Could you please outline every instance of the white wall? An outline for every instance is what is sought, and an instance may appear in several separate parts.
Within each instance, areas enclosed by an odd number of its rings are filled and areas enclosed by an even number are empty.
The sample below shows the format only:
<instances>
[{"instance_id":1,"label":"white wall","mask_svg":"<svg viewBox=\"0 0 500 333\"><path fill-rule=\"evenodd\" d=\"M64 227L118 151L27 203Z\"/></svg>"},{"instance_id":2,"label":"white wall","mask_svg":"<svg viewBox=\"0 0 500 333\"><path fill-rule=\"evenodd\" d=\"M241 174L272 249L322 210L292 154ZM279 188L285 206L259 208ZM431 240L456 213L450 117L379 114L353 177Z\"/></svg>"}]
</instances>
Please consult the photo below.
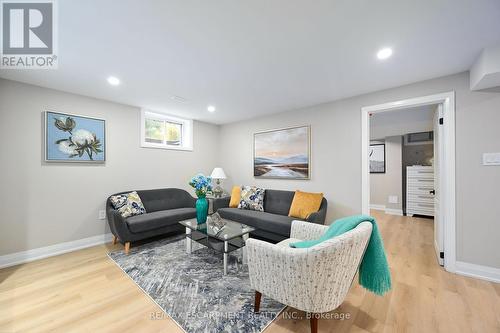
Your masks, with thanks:
<instances>
[{"instance_id":1,"label":"white wall","mask_svg":"<svg viewBox=\"0 0 500 333\"><path fill-rule=\"evenodd\" d=\"M5 80L0 80L0 182L1 186L0 197L1 212L0 223L0 255L7 254L108 233L106 220L98 220L98 210L104 208L106 197L115 192L132 189L144 189L168 187L188 188L187 182L191 176L199 172L209 173L217 163L217 150L218 126L194 121L194 152L139 148L139 109L128 106ZM99 117L107 119L107 162L103 165L61 164L46 164L42 162L42 111L47 109L69 113Z\"/></svg>"},{"instance_id":2,"label":"white wall","mask_svg":"<svg viewBox=\"0 0 500 333\"><path fill-rule=\"evenodd\" d=\"M498 239L500 232L498 196L498 185L500 181L500 167L482 166L482 152L500 152L500 93L470 91L468 72L449 76L315 106L222 126L221 127L195 122L195 149L193 153L139 148L138 109L113 103L8 81L0 80L0 182L1 186L0 255L106 233L106 222L97 218L97 210L103 208L107 194L126 189L173 186L187 188L186 182L191 175L199 171L208 173L216 163L224 168L229 178L223 185L227 190L233 184L256 184L267 188L314 191L323 191L329 202L328 223L335 218L361 212L361 107L455 90L456 100L457 259L465 262L500 268L500 251ZM60 111L106 118L108 130L108 162L104 165L46 165L41 162L41 113L46 107ZM312 178L308 181L263 180L254 178L252 162L253 132L302 124L310 124L312 128Z\"/></svg>"},{"instance_id":3,"label":"white wall","mask_svg":"<svg viewBox=\"0 0 500 333\"><path fill-rule=\"evenodd\" d=\"M433 131L433 125L432 121L434 116L435 106L430 105L428 106L423 106L379 113L372 114L370 118L370 136L371 140L378 140L389 136L404 135L410 133Z\"/></svg>"},{"instance_id":4,"label":"white wall","mask_svg":"<svg viewBox=\"0 0 500 333\"><path fill-rule=\"evenodd\" d=\"M391 136L384 139L386 155L386 173L376 173L370 174L370 204L384 206L388 209L398 210L402 210L402 188L403 184L402 173L402 136ZM396 204L388 202L388 196L397 196L398 200Z\"/></svg>"},{"instance_id":5,"label":"white wall","mask_svg":"<svg viewBox=\"0 0 500 333\"><path fill-rule=\"evenodd\" d=\"M498 239L500 232L498 196L498 184L500 184L500 167L482 167L482 153L500 151L500 132L497 127L500 122L500 92L470 92L468 72L455 75L449 76L306 108L221 126L219 146L221 163L230 179L226 183L226 187L232 184L254 184L269 188L284 189L298 189L324 192L329 202L328 223L338 217L361 212L361 107L398 100L456 90L456 140L457 220L457 259L461 261L500 268L500 249ZM310 124L312 128L312 177L310 181L265 180L253 178L252 170L252 133L263 130L303 124Z\"/></svg>"},{"instance_id":6,"label":"white wall","mask_svg":"<svg viewBox=\"0 0 500 333\"><path fill-rule=\"evenodd\" d=\"M484 49L474 63L470 70L470 86L471 90L479 90L497 87L500 87L500 45L495 45Z\"/></svg>"},{"instance_id":7,"label":"white wall","mask_svg":"<svg viewBox=\"0 0 500 333\"><path fill-rule=\"evenodd\" d=\"M228 177L225 184L226 189L235 184L254 184L267 188L289 190L299 189L314 192L323 192L329 203L327 220L358 212L357 202L360 184L352 184L352 179L358 178L360 173L360 165L348 157L360 154L360 139L353 135L361 125L350 121L351 117L356 115L342 111L344 105L347 110L353 108L344 102L335 102L340 104L335 109L328 105L321 105L302 110L293 111L221 126L219 146L220 163L224 168ZM286 180L253 178L253 133L264 130L298 125L311 125L311 150L312 162L310 166L311 180Z\"/></svg>"}]
</instances>

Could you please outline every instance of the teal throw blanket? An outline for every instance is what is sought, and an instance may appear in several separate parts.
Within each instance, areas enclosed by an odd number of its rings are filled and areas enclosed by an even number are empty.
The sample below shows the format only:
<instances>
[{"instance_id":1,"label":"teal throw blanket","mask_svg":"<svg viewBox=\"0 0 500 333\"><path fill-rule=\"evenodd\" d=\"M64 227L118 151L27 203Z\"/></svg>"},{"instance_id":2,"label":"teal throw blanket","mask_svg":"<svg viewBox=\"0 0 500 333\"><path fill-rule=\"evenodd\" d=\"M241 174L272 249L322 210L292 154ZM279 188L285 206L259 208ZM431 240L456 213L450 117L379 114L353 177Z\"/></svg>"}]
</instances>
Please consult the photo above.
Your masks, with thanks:
<instances>
[{"instance_id":1,"label":"teal throw blanket","mask_svg":"<svg viewBox=\"0 0 500 333\"><path fill-rule=\"evenodd\" d=\"M365 288L378 295L382 295L391 289L391 278L390 271L386 257L382 239L375 219L371 216L360 215L356 216L352 216L339 219L334 222L318 240L312 240L302 241L290 244L291 247L298 248L309 248L326 240L342 234L353 229L363 222L371 222L373 227L370 239L359 269L359 283Z\"/></svg>"}]
</instances>

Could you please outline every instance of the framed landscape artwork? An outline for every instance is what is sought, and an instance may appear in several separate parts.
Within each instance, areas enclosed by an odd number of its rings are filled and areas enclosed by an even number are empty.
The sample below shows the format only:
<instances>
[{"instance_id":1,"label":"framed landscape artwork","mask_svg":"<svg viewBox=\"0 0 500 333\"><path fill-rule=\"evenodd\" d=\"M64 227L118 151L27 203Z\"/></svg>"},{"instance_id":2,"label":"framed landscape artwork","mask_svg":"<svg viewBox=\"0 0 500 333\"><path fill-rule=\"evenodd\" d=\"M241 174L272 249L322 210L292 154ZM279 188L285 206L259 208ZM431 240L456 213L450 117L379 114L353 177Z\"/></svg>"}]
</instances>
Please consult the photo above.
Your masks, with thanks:
<instances>
[{"instance_id":1,"label":"framed landscape artwork","mask_svg":"<svg viewBox=\"0 0 500 333\"><path fill-rule=\"evenodd\" d=\"M310 126L301 126L267 131L254 134L254 177L267 178L290 179L310 179Z\"/></svg>"},{"instance_id":2,"label":"framed landscape artwork","mask_svg":"<svg viewBox=\"0 0 500 333\"><path fill-rule=\"evenodd\" d=\"M45 162L73 162L104 163L106 155L105 147L105 120L101 119L47 111L45 114Z\"/></svg>"},{"instance_id":3,"label":"framed landscape artwork","mask_svg":"<svg viewBox=\"0 0 500 333\"><path fill-rule=\"evenodd\" d=\"M369 150L369 161L370 173L385 173L385 144L371 144Z\"/></svg>"}]
</instances>

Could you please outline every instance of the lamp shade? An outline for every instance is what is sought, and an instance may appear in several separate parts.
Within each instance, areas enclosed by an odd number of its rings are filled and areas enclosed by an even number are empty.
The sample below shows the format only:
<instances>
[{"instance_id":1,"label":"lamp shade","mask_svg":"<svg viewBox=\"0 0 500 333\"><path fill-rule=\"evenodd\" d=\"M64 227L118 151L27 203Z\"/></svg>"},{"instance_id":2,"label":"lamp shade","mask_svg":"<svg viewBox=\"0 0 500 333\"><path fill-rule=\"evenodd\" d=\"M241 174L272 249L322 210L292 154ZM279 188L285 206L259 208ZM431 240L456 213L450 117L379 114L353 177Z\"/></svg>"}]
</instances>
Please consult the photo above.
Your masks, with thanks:
<instances>
[{"instance_id":1,"label":"lamp shade","mask_svg":"<svg viewBox=\"0 0 500 333\"><path fill-rule=\"evenodd\" d=\"M213 169L211 176L212 179L225 179L227 178L225 174L223 169L218 167L217 167Z\"/></svg>"}]
</instances>

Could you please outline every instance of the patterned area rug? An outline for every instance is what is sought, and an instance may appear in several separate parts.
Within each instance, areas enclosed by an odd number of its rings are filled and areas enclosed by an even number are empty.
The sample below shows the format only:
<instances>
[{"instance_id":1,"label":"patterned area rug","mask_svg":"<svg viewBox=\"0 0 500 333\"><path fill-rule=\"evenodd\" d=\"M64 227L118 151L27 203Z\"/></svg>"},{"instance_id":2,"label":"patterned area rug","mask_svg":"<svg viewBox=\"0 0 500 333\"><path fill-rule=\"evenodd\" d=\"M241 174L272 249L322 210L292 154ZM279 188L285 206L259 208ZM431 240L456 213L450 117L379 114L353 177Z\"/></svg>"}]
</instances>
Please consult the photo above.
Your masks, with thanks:
<instances>
[{"instance_id":1,"label":"patterned area rug","mask_svg":"<svg viewBox=\"0 0 500 333\"><path fill-rule=\"evenodd\" d=\"M278 316L285 306L268 298L263 297L261 304L261 311L258 315L253 312L254 292L250 287L247 266L242 264L242 258L241 249L231 253L228 262L228 276L223 275L222 255L212 250L193 242L193 251L190 255L186 253L184 235L154 242L131 249L130 254L126 255L121 251L109 253L109 257L182 328L187 332L260 332Z\"/></svg>"}]
</instances>

